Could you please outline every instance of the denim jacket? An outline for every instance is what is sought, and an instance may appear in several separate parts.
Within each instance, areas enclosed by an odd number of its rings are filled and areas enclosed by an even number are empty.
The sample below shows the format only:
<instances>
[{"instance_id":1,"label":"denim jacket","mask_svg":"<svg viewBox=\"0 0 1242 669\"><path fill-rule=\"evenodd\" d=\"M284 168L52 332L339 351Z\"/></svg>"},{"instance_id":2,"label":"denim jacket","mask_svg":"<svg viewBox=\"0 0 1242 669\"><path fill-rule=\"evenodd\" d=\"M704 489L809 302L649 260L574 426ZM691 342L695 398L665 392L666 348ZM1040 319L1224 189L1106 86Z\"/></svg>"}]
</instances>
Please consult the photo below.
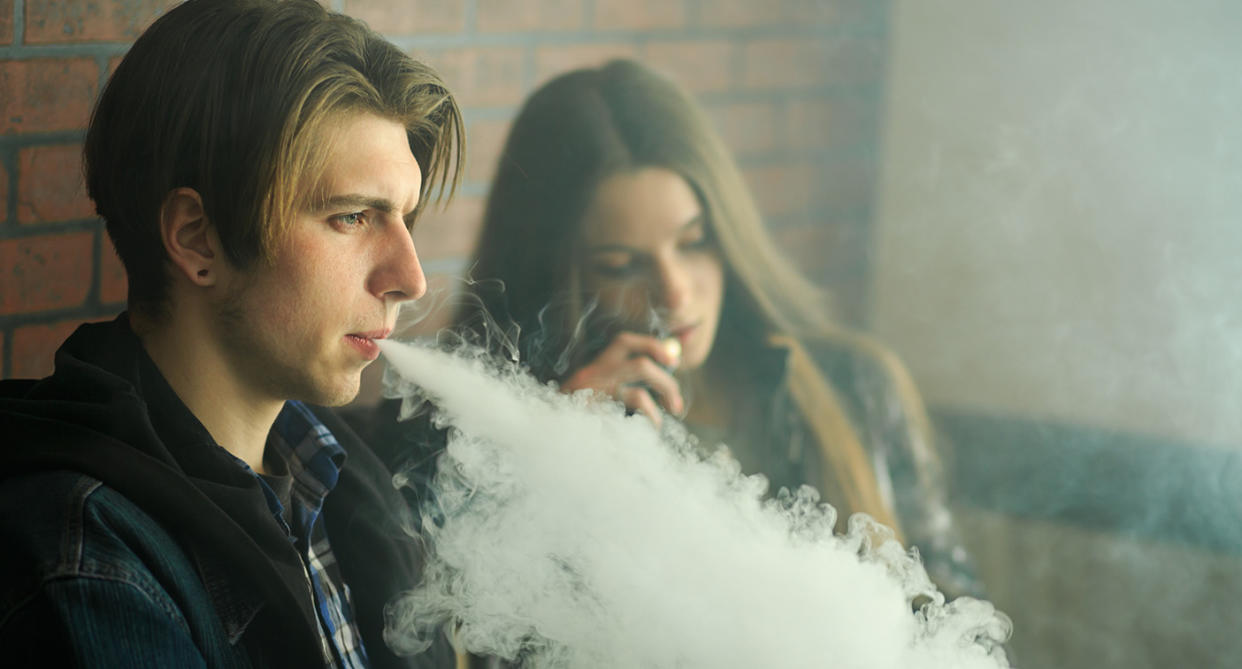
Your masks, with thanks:
<instances>
[{"instance_id":1,"label":"denim jacket","mask_svg":"<svg viewBox=\"0 0 1242 669\"><path fill-rule=\"evenodd\" d=\"M201 579L195 561L159 523L123 496L92 477L64 470L41 472L6 481L0 497L5 549L0 559L6 579L0 607L0 648L5 648L6 666L28 666L241 667L281 665L281 658L253 655L238 641L262 604L256 596L233 586L220 565L205 570L210 576Z\"/></svg>"},{"instance_id":2,"label":"denim jacket","mask_svg":"<svg viewBox=\"0 0 1242 669\"><path fill-rule=\"evenodd\" d=\"M155 370L123 316L112 323L84 325L57 351L55 375L40 381L0 381L0 547L0 665L9 666L258 667L316 667L324 663L313 596L300 555L272 517L257 479L236 465L223 449L204 449L195 439L195 430L203 430ZM324 520L344 581L351 590L357 618L373 666L425 666L439 657L398 658L383 643L384 607L393 596L416 583L421 555L404 530L409 522L386 469L338 418L325 410L313 410L349 454L339 481L324 503Z\"/></svg>"}]
</instances>

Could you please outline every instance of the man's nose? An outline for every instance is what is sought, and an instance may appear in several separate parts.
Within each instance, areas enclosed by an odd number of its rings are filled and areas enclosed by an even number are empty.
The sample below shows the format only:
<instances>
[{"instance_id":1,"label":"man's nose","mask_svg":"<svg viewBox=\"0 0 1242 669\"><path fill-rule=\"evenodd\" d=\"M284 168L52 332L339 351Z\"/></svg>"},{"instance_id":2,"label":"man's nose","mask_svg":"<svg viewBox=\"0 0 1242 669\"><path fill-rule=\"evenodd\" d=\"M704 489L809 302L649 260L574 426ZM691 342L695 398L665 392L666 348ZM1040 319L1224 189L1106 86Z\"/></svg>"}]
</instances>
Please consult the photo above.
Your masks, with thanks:
<instances>
[{"instance_id":1,"label":"man's nose","mask_svg":"<svg viewBox=\"0 0 1242 669\"><path fill-rule=\"evenodd\" d=\"M379 253L380 260L372 274L369 288L372 293L388 301L398 302L417 299L423 296L427 289L427 282L410 233L403 225L393 225L390 232L384 236Z\"/></svg>"}]
</instances>

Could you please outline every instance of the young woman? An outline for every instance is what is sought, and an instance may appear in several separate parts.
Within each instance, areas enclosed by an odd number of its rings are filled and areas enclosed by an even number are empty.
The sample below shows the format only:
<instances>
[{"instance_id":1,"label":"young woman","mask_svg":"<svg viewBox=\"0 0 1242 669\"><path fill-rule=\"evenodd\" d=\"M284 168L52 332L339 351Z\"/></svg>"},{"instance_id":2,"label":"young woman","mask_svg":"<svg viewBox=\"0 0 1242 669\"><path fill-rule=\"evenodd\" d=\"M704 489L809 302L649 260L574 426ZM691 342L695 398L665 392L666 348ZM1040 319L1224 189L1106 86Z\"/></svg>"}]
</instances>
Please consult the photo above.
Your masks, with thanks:
<instances>
[{"instance_id":1,"label":"young woman","mask_svg":"<svg viewBox=\"0 0 1242 669\"><path fill-rule=\"evenodd\" d=\"M778 252L730 154L694 101L674 83L633 61L615 61L600 68L574 71L552 80L533 94L515 121L499 162L472 271L471 298L457 316L458 328L486 337L493 323L516 323L521 354L536 376L558 382L566 393L590 387L660 421L664 412L681 418L706 448L726 442L747 473L764 473L773 488L812 485L845 516L862 511L891 528L908 545L918 545L934 581L951 595L979 592L967 557L954 536L944 498L940 461L932 448L928 418L908 374L894 355L865 336L844 331L830 323L823 295Z\"/></svg>"}]
</instances>

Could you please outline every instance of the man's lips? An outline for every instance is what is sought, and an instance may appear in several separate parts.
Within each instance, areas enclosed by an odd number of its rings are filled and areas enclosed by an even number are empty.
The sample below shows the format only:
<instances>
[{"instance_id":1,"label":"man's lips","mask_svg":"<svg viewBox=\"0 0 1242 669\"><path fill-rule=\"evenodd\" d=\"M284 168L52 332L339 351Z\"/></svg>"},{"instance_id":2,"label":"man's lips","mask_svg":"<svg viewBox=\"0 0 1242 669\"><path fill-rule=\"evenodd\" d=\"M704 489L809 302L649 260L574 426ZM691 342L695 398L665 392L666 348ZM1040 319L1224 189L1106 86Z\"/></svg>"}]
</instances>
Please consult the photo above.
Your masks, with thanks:
<instances>
[{"instance_id":1,"label":"man's lips","mask_svg":"<svg viewBox=\"0 0 1242 669\"><path fill-rule=\"evenodd\" d=\"M377 340L386 338L391 333L391 329L383 329L357 333L351 333L344 336L345 340L369 361L375 360L379 355L380 351L378 346L375 342Z\"/></svg>"},{"instance_id":2,"label":"man's lips","mask_svg":"<svg viewBox=\"0 0 1242 669\"><path fill-rule=\"evenodd\" d=\"M374 330L365 332L351 333L346 336L348 336L374 340L377 339L383 339L389 336L392 332L392 328L384 328L386 329Z\"/></svg>"}]
</instances>

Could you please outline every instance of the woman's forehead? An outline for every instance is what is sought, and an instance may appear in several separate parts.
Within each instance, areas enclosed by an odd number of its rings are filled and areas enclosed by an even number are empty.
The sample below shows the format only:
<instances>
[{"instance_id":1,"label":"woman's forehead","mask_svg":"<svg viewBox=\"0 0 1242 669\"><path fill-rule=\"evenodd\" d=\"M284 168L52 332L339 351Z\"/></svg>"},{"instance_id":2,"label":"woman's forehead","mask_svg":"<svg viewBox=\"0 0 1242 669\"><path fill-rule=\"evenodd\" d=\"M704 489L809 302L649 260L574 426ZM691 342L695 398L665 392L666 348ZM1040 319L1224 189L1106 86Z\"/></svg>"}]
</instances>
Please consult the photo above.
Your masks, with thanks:
<instances>
[{"instance_id":1,"label":"woman's forehead","mask_svg":"<svg viewBox=\"0 0 1242 669\"><path fill-rule=\"evenodd\" d=\"M677 236L687 224L700 217L703 209L690 184L678 174L666 168L646 167L614 174L600 183L584 217L582 229L583 240L589 245L602 244L634 245Z\"/></svg>"}]
</instances>

